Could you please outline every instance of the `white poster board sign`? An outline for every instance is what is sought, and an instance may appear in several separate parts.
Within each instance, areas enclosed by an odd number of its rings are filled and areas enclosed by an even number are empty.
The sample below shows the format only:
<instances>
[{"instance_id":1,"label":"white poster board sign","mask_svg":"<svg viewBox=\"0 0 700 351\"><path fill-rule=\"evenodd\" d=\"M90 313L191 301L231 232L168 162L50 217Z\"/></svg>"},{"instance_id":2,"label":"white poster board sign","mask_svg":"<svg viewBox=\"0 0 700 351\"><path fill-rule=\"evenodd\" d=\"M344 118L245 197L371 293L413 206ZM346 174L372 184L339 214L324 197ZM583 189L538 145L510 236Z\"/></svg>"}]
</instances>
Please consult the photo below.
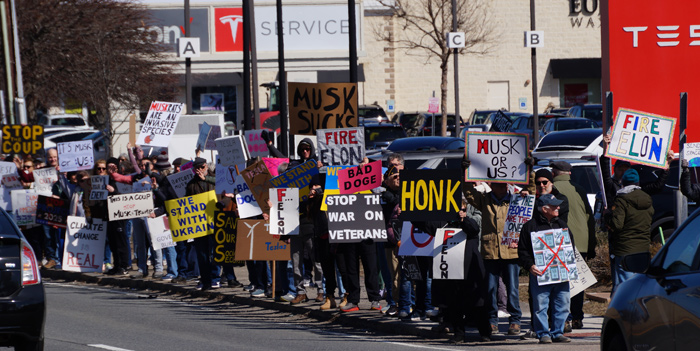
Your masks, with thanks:
<instances>
[{"instance_id":1,"label":"white poster board sign","mask_svg":"<svg viewBox=\"0 0 700 351\"><path fill-rule=\"evenodd\" d=\"M269 188L269 198L271 202L269 233L275 235L299 235L299 188Z\"/></svg>"},{"instance_id":2,"label":"white poster board sign","mask_svg":"<svg viewBox=\"0 0 700 351\"><path fill-rule=\"evenodd\" d=\"M19 176L15 173L16 174L6 174L2 175L2 179L1 182L2 186L6 189L12 190L16 190L23 189Z\"/></svg>"},{"instance_id":3,"label":"white poster board sign","mask_svg":"<svg viewBox=\"0 0 700 351\"><path fill-rule=\"evenodd\" d=\"M576 265L575 252L569 233L568 229L553 229L549 230L530 233L533 247L533 255L537 269L544 273L536 278L539 286L564 282L574 279L578 279L578 270Z\"/></svg>"},{"instance_id":4,"label":"white poster board sign","mask_svg":"<svg viewBox=\"0 0 700 351\"><path fill-rule=\"evenodd\" d=\"M136 142L137 145L159 147L168 147L170 140L176 129L184 104L178 103L154 101L151 105Z\"/></svg>"},{"instance_id":5,"label":"white poster board sign","mask_svg":"<svg viewBox=\"0 0 700 351\"><path fill-rule=\"evenodd\" d=\"M54 167L46 167L48 168L36 169L33 171L34 183L34 188L37 193L47 196L50 196L52 192L51 190L53 185L58 179L58 173Z\"/></svg>"},{"instance_id":6,"label":"white poster board sign","mask_svg":"<svg viewBox=\"0 0 700 351\"><path fill-rule=\"evenodd\" d=\"M233 165L241 165L246 163L247 157L243 136L237 135L233 136L220 138L215 140L217 151L218 149L219 161L221 164L230 166Z\"/></svg>"},{"instance_id":7,"label":"white poster board sign","mask_svg":"<svg viewBox=\"0 0 700 351\"><path fill-rule=\"evenodd\" d=\"M169 225L168 219L166 215L162 215L155 218L146 218L149 233L153 249L156 250L160 250L166 248L175 246L176 244L172 239L172 235L170 230Z\"/></svg>"},{"instance_id":8,"label":"white poster board sign","mask_svg":"<svg viewBox=\"0 0 700 351\"><path fill-rule=\"evenodd\" d=\"M611 140L606 150L606 155L610 157L660 168L668 168L666 156L672 142L676 119L628 109L619 108L612 130Z\"/></svg>"},{"instance_id":9,"label":"white poster board sign","mask_svg":"<svg viewBox=\"0 0 700 351\"><path fill-rule=\"evenodd\" d=\"M186 193L186 186L189 181L194 177L194 173L191 168L180 172L169 175L167 178L173 188L178 198L185 197Z\"/></svg>"},{"instance_id":10,"label":"white poster board sign","mask_svg":"<svg viewBox=\"0 0 700 351\"><path fill-rule=\"evenodd\" d=\"M433 261L433 279L452 280L461 280L465 278L464 269L464 261L467 236L460 228L441 228L437 230L435 239L438 244L434 250Z\"/></svg>"},{"instance_id":11,"label":"white poster board sign","mask_svg":"<svg viewBox=\"0 0 700 351\"><path fill-rule=\"evenodd\" d=\"M2 161L4 162L0 162L0 173L3 177L0 180L3 185L0 189L0 206L7 211L11 211L11 190L16 189L21 189L21 183L19 187L16 187L15 182L18 182L17 167L13 162L6 162ZM7 182L9 186L5 185L5 182ZM7 174L7 178L4 177Z\"/></svg>"},{"instance_id":12,"label":"white poster board sign","mask_svg":"<svg viewBox=\"0 0 700 351\"><path fill-rule=\"evenodd\" d=\"M0 175L11 174L17 174L17 166L12 162L10 162L0 161Z\"/></svg>"},{"instance_id":13,"label":"white poster board sign","mask_svg":"<svg viewBox=\"0 0 700 351\"><path fill-rule=\"evenodd\" d=\"M19 190L11 190L12 214L18 227L19 226L31 225L35 223L38 194L32 189L23 189Z\"/></svg>"},{"instance_id":14,"label":"white poster board sign","mask_svg":"<svg viewBox=\"0 0 700 351\"><path fill-rule=\"evenodd\" d=\"M153 192L145 192L143 193L137 193L114 195L108 197L108 201L109 221L146 217L148 216L154 211Z\"/></svg>"},{"instance_id":15,"label":"white poster board sign","mask_svg":"<svg viewBox=\"0 0 700 351\"><path fill-rule=\"evenodd\" d=\"M495 132L468 132L466 136L466 152L471 164L467 171L467 181L494 181L521 184L527 184L529 173L524 161L528 154L528 136L523 134Z\"/></svg>"},{"instance_id":16,"label":"white poster board sign","mask_svg":"<svg viewBox=\"0 0 700 351\"><path fill-rule=\"evenodd\" d=\"M364 127L358 128L349 128L321 129L317 130L318 159L324 166L333 165L359 165L365 156L365 142Z\"/></svg>"},{"instance_id":17,"label":"white poster board sign","mask_svg":"<svg viewBox=\"0 0 700 351\"><path fill-rule=\"evenodd\" d=\"M576 266L578 273L577 279L573 279L569 280L570 296L573 297L582 292L589 287L593 286L597 281L594 275L586 263L579 251L574 246L575 254Z\"/></svg>"},{"instance_id":18,"label":"white poster board sign","mask_svg":"<svg viewBox=\"0 0 700 351\"><path fill-rule=\"evenodd\" d=\"M134 193L138 193L152 190L152 181L150 177L145 177L136 181L132 184L132 192Z\"/></svg>"},{"instance_id":19,"label":"white poster board sign","mask_svg":"<svg viewBox=\"0 0 700 351\"><path fill-rule=\"evenodd\" d=\"M403 223L401 234L401 245L398 254L402 256L433 256L435 247L435 242L434 237L421 231L417 228L413 226L411 222L405 221Z\"/></svg>"},{"instance_id":20,"label":"white poster board sign","mask_svg":"<svg viewBox=\"0 0 700 351\"><path fill-rule=\"evenodd\" d=\"M237 192L235 196L238 209L238 214L241 219L249 218L260 215L263 213L259 205L255 199L253 194L242 176L236 177L234 186Z\"/></svg>"},{"instance_id":21,"label":"white poster board sign","mask_svg":"<svg viewBox=\"0 0 700 351\"><path fill-rule=\"evenodd\" d=\"M700 167L700 143L684 143L682 158L688 161L689 167Z\"/></svg>"},{"instance_id":22,"label":"white poster board sign","mask_svg":"<svg viewBox=\"0 0 700 351\"><path fill-rule=\"evenodd\" d=\"M521 196L516 194L511 196L505 224L503 238L500 244L502 245L509 246L514 245L516 248L519 241L520 234L523 224L531 219L534 211L535 195Z\"/></svg>"},{"instance_id":23,"label":"white poster board sign","mask_svg":"<svg viewBox=\"0 0 700 351\"><path fill-rule=\"evenodd\" d=\"M107 224L99 219L93 219L88 223L85 217L67 216L67 236L65 241L62 265L62 269L67 271L84 272L100 272L104 258L106 231Z\"/></svg>"},{"instance_id":24,"label":"white poster board sign","mask_svg":"<svg viewBox=\"0 0 700 351\"><path fill-rule=\"evenodd\" d=\"M268 157L269 151L266 142L262 139L261 134L264 130L246 130L244 133L249 153L251 158L258 157Z\"/></svg>"},{"instance_id":25,"label":"white poster board sign","mask_svg":"<svg viewBox=\"0 0 700 351\"><path fill-rule=\"evenodd\" d=\"M57 143L58 160L61 172L66 172L91 169L94 165L94 161L93 140L82 140L80 141Z\"/></svg>"}]
</instances>

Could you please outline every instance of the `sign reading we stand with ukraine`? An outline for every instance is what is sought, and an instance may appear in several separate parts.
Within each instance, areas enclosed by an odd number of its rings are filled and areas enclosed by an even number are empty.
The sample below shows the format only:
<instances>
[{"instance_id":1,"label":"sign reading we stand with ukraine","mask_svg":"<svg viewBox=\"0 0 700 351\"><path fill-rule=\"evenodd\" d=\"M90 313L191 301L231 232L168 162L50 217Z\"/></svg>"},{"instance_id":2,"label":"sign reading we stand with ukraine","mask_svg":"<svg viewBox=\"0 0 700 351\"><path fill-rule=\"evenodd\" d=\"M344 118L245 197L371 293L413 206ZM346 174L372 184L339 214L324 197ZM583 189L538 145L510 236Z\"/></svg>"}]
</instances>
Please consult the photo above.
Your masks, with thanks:
<instances>
[{"instance_id":1,"label":"sign reading we stand with ukraine","mask_svg":"<svg viewBox=\"0 0 700 351\"><path fill-rule=\"evenodd\" d=\"M175 242L187 240L213 234L215 229L214 222L214 217L215 205L217 200L215 191L210 191L204 193L166 201L165 203L172 235Z\"/></svg>"}]
</instances>

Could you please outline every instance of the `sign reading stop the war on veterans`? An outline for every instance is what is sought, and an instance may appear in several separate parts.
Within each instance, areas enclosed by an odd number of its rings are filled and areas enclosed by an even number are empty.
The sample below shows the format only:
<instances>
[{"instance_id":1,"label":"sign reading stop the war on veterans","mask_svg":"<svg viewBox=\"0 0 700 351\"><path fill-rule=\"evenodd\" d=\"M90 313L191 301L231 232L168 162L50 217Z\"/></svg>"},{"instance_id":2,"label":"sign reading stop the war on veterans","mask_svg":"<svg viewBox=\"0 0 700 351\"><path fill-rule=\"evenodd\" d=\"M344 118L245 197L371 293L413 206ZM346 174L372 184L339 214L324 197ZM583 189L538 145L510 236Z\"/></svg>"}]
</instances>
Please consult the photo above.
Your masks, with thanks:
<instances>
[{"instance_id":1,"label":"sign reading stop the war on veterans","mask_svg":"<svg viewBox=\"0 0 700 351\"><path fill-rule=\"evenodd\" d=\"M340 170L338 173L340 194L350 194L361 191L380 187L382 183L382 168L381 161L379 160L364 165Z\"/></svg>"},{"instance_id":2,"label":"sign reading stop the war on veterans","mask_svg":"<svg viewBox=\"0 0 700 351\"><path fill-rule=\"evenodd\" d=\"M168 220L167 215L162 215L155 218L146 218L146 222L148 227L148 231L153 249L156 250L160 250L166 248L176 246L175 242L173 242Z\"/></svg>"},{"instance_id":3,"label":"sign reading stop the war on veterans","mask_svg":"<svg viewBox=\"0 0 700 351\"><path fill-rule=\"evenodd\" d=\"M115 195L109 196L107 201L108 207L109 220L120 220L136 218L147 217L154 211L153 192L144 192L142 193L134 193Z\"/></svg>"},{"instance_id":4,"label":"sign reading stop the war on veterans","mask_svg":"<svg viewBox=\"0 0 700 351\"><path fill-rule=\"evenodd\" d=\"M224 266L229 266L240 265L243 263L235 260L235 256L237 233L237 228L238 220L235 211L215 211L215 231L214 236L215 240L214 253L214 262L219 265Z\"/></svg>"},{"instance_id":5,"label":"sign reading stop the war on veterans","mask_svg":"<svg viewBox=\"0 0 700 351\"><path fill-rule=\"evenodd\" d=\"M37 202L36 223L54 226L62 228L65 228L67 223L67 217L69 213L69 200L56 198L49 196L38 195Z\"/></svg>"},{"instance_id":6,"label":"sign reading stop the war on veterans","mask_svg":"<svg viewBox=\"0 0 700 351\"><path fill-rule=\"evenodd\" d=\"M458 280L465 279L464 269L465 247L466 249L467 236L465 232L458 228L441 228L437 230L435 240L438 245L434 248L433 259L433 279L452 280Z\"/></svg>"},{"instance_id":7,"label":"sign reading stop the war on veterans","mask_svg":"<svg viewBox=\"0 0 700 351\"><path fill-rule=\"evenodd\" d=\"M521 184L527 184L529 172L524 161L528 153L528 136L523 134L511 133L481 132L468 132L466 136L466 156L472 162L466 173L467 181L494 181Z\"/></svg>"},{"instance_id":8,"label":"sign reading stop the war on veterans","mask_svg":"<svg viewBox=\"0 0 700 351\"><path fill-rule=\"evenodd\" d=\"M371 239L377 242L387 242L387 236L386 227L380 202L380 195L376 194L353 194L351 195L333 195L326 198L328 209L327 213L329 221L329 241L332 243L349 243L360 242L367 239Z\"/></svg>"},{"instance_id":9,"label":"sign reading stop the war on veterans","mask_svg":"<svg viewBox=\"0 0 700 351\"><path fill-rule=\"evenodd\" d=\"M568 229L554 229L535 232L531 233L531 240L533 247L535 266L544 274L537 277L538 285L542 285L553 284L578 279L578 270L576 266L575 252L572 243Z\"/></svg>"},{"instance_id":10,"label":"sign reading stop the war on veterans","mask_svg":"<svg viewBox=\"0 0 700 351\"><path fill-rule=\"evenodd\" d=\"M506 219L504 229L501 245L512 246L517 246L523 224L530 220L533 214L535 199L535 195L522 196L516 195L512 195L510 201Z\"/></svg>"},{"instance_id":11,"label":"sign reading stop the war on veterans","mask_svg":"<svg viewBox=\"0 0 700 351\"><path fill-rule=\"evenodd\" d=\"M20 190L11 190L12 213L15 223L19 226L35 224L38 194L32 189L22 189Z\"/></svg>"},{"instance_id":12,"label":"sign reading stop the war on veterans","mask_svg":"<svg viewBox=\"0 0 700 351\"><path fill-rule=\"evenodd\" d=\"M422 221L451 220L456 219L461 208L462 198L462 188L461 175L459 169L447 169L443 170L401 170L401 209L400 220Z\"/></svg>"},{"instance_id":13,"label":"sign reading stop the war on veterans","mask_svg":"<svg viewBox=\"0 0 700 351\"><path fill-rule=\"evenodd\" d=\"M244 179L262 211L265 213L269 213L270 208L267 202L269 195L268 189L272 187L271 181L272 177L267 168L262 160L261 160L245 168L240 174Z\"/></svg>"},{"instance_id":14,"label":"sign reading stop the war on veterans","mask_svg":"<svg viewBox=\"0 0 700 351\"><path fill-rule=\"evenodd\" d=\"M171 138L174 133L182 111L184 104L180 103L164 102L155 101L151 103L146 119L143 124L138 138L136 142L137 145L144 145L156 147L168 147Z\"/></svg>"},{"instance_id":15,"label":"sign reading stop the war on veterans","mask_svg":"<svg viewBox=\"0 0 700 351\"><path fill-rule=\"evenodd\" d=\"M177 242L209 235L214 233L214 212L216 208L217 197L214 190L199 194L165 201L165 203L173 240Z\"/></svg>"},{"instance_id":16,"label":"sign reading stop the war on veterans","mask_svg":"<svg viewBox=\"0 0 700 351\"><path fill-rule=\"evenodd\" d=\"M299 188L269 188L269 198L271 203L270 214L270 223L269 228L270 234L277 235L299 235Z\"/></svg>"},{"instance_id":17,"label":"sign reading stop the war on veterans","mask_svg":"<svg viewBox=\"0 0 700 351\"><path fill-rule=\"evenodd\" d=\"M194 177L194 173L191 168L186 170L178 172L167 176L167 179L170 183L173 189L178 197L184 197L186 193L186 186L189 181Z\"/></svg>"},{"instance_id":18,"label":"sign reading stop the war on veterans","mask_svg":"<svg viewBox=\"0 0 700 351\"><path fill-rule=\"evenodd\" d=\"M325 165L356 165L360 164L365 156L365 151L364 128L344 128L342 129L325 129L317 130L317 141L319 161Z\"/></svg>"},{"instance_id":19,"label":"sign reading stop the war on veterans","mask_svg":"<svg viewBox=\"0 0 700 351\"><path fill-rule=\"evenodd\" d=\"M357 83L289 83L289 91L288 95L289 107L290 135L315 135L318 129L357 127L358 123L357 114L358 108Z\"/></svg>"},{"instance_id":20,"label":"sign reading stop the war on veterans","mask_svg":"<svg viewBox=\"0 0 700 351\"><path fill-rule=\"evenodd\" d=\"M88 221L85 217L68 216L67 223L67 236L65 241L62 264L62 269L67 271L84 272L101 272L104 256L107 224L100 219L94 218Z\"/></svg>"},{"instance_id":21,"label":"sign reading stop the war on veterans","mask_svg":"<svg viewBox=\"0 0 700 351\"><path fill-rule=\"evenodd\" d=\"M308 199L309 191L309 186L313 177L318 175L319 172L315 160L308 160L302 164L287 170L287 171L272 179L270 181L273 187L278 188L299 188L299 201L303 202ZM304 208L301 212L305 212Z\"/></svg>"},{"instance_id":22,"label":"sign reading stop the war on veterans","mask_svg":"<svg viewBox=\"0 0 700 351\"><path fill-rule=\"evenodd\" d=\"M82 140L80 141L57 143L58 160L61 172L66 172L91 169L94 164L94 159L93 144L92 140Z\"/></svg>"},{"instance_id":23,"label":"sign reading stop the war on veterans","mask_svg":"<svg viewBox=\"0 0 700 351\"><path fill-rule=\"evenodd\" d=\"M44 129L42 125L3 125L1 138L2 140L2 154L18 154L33 155L44 149Z\"/></svg>"},{"instance_id":24,"label":"sign reading stop the war on veterans","mask_svg":"<svg viewBox=\"0 0 700 351\"><path fill-rule=\"evenodd\" d=\"M433 256L436 245L435 242L434 237L422 231L418 228L408 221L404 221L403 224L401 234L401 245L398 254L402 256Z\"/></svg>"},{"instance_id":25,"label":"sign reading stop the war on veterans","mask_svg":"<svg viewBox=\"0 0 700 351\"><path fill-rule=\"evenodd\" d=\"M666 156L672 142L676 119L628 109L619 108L612 131L611 139L606 151L607 156L660 168L668 168Z\"/></svg>"},{"instance_id":26,"label":"sign reading stop the war on veterans","mask_svg":"<svg viewBox=\"0 0 700 351\"><path fill-rule=\"evenodd\" d=\"M249 153L251 158L256 157L267 157L269 154L269 150L267 144L260 134L265 130L260 129L258 130L247 130L244 132L245 138Z\"/></svg>"},{"instance_id":27,"label":"sign reading stop the war on veterans","mask_svg":"<svg viewBox=\"0 0 700 351\"><path fill-rule=\"evenodd\" d=\"M266 261L285 261L290 260L290 245L280 239L280 235L270 235L268 231L268 225L266 221L262 220L239 220L238 225L236 242L235 259L245 261L255 260Z\"/></svg>"},{"instance_id":28,"label":"sign reading stop the war on veterans","mask_svg":"<svg viewBox=\"0 0 700 351\"><path fill-rule=\"evenodd\" d=\"M58 173L54 167L46 167L48 168L36 169L33 171L34 183L34 188L37 193L44 195L51 195L51 190L53 185L58 179Z\"/></svg>"}]
</instances>

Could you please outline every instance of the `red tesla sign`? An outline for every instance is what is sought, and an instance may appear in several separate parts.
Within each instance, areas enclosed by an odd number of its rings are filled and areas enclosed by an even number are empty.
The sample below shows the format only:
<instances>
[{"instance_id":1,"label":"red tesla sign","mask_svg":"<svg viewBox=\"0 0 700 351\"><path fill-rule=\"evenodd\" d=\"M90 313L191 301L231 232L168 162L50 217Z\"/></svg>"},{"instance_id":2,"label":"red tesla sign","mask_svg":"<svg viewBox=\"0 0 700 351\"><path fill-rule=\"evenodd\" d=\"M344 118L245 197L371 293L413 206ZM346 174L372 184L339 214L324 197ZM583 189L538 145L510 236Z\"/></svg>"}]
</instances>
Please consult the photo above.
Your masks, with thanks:
<instances>
[{"instance_id":1,"label":"red tesla sign","mask_svg":"<svg viewBox=\"0 0 700 351\"><path fill-rule=\"evenodd\" d=\"M242 51L243 45L243 13L242 8L215 8L215 48L216 52L221 52Z\"/></svg>"}]
</instances>

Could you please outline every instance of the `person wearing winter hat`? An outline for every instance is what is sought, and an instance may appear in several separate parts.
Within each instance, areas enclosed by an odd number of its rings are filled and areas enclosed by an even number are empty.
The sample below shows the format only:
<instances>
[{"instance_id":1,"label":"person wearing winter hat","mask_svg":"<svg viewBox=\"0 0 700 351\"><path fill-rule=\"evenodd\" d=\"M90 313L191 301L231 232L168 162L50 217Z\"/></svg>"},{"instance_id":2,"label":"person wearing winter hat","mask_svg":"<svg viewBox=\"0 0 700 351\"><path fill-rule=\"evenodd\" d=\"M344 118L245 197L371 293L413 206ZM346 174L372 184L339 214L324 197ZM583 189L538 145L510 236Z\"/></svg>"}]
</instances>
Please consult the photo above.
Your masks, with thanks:
<instances>
[{"instance_id":1,"label":"person wearing winter hat","mask_svg":"<svg viewBox=\"0 0 700 351\"><path fill-rule=\"evenodd\" d=\"M157 156L157 160L154 164L154 168L158 171L162 171L171 168L171 165L168 159L168 156L166 151L162 151L160 155Z\"/></svg>"}]
</instances>

